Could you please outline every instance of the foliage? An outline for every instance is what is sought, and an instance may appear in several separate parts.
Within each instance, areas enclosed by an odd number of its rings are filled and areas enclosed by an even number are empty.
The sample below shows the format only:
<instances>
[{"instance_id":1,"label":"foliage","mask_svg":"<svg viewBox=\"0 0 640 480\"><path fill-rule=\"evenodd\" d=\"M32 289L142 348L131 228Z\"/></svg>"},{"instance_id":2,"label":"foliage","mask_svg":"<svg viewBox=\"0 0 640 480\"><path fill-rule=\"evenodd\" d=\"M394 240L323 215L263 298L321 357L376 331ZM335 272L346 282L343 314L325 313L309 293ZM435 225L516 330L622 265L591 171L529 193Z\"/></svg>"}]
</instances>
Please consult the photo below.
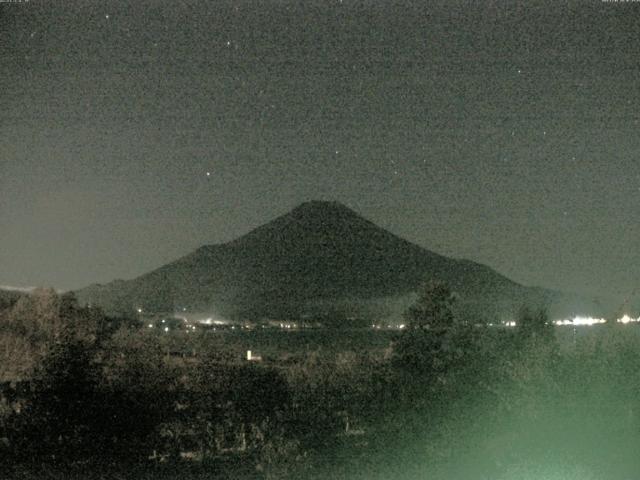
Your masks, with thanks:
<instances>
[{"instance_id":1,"label":"foliage","mask_svg":"<svg viewBox=\"0 0 640 480\"><path fill-rule=\"evenodd\" d=\"M99 309L80 307L74 295L69 293L59 295L51 289L37 289L30 294L19 296L12 306L0 314L0 376L6 380L17 380L30 376L38 364L54 346L61 343L78 342L89 344L102 341L108 334L106 327L110 324Z\"/></svg>"},{"instance_id":2,"label":"foliage","mask_svg":"<svg viewBox=\"0 0 640 480\"><path fill-rule=\"evenodd\" d=\"M430 280L424 283L418 291L418 297L415 303L409 308L405 314L408 329L421 329L435 331L447 330L453 327L455 319L453 308L456 299L449 286L443 282Z\"/></svg>"},{"instance_id":3,"label":"foliage","mask_svg":"<svg viewBox=\"0 0 640 480\"><path fill-rule=\"evenodd\" d=\"M26 455L36 458L43 454L51 458L63 458L72 459L81 458L87 454L91 446L96 444L95 433L99 431L99 419L101 415L101 401L97 390L99 373L93 358L95 352L90 345L75 340L67 343L59 343L49 351L35 374L27 404L16 421L18 434L11 438L15 454Z\"/></svg>"},{"instance_id":4,"label":"foliage","mask_svg":"<svg viewBox=\"0 0 640 480\"><path fill-rule=\"evenodd\" d=\"M338 348L300 349L285 362L274 355L260 363L247 363L224 349L238 350L243 342L256 344L254 332L227 332L208 344L198 336L161 335L151 329L120 328L105 334L96 313L78 307L72 298L33 299L30 309L24 303L11 314L26 321L9 324L6 329L47 332L47 347L34 370L19 414L11 400L0 399L0 450L8 463L39 464L75 468L86 463L126 470L124 465L135 465L150 475L174 468L182 474L190 470L184 465L201 462L201 478L359 478L404 476L408 478L508 478L509 472L526 472L529 466L560 460L579 462L579 469L569 464L564 471L615 472L610 478L629 478L640 466L634 451L640 429L640 403L636 395L640 384L640 341L634 326L586 327L559 348L557 330L543 312L522 311L517 328L468 326L453 315L454 296L445 285L427 285L405 317L408 327L395 341L391 358L373 352L368 336L351 337ZM178 344L185 351L198 350L199 356L188 360L170 355ZM66 327L43 324L40 313L54 324L65 318ZM233 337L233 348L224 342ZM155 461L146 458L155 451Z\"/></svg>"},{"instance_id":5,"label":"foliage","mask_svg":"<svg viewBox=\"0 0 640 480\"><path fill-rule=\"evenodd\" d=\"M470 346L469 341L470 330L467 325L457 322L454 312L454 306L456 298L447 284L436 281L429 281L424 284L419 291L417 301L405 312L406 328L394 346L394 352L396 363L413 372L423 374L442 381L446 372L452 368L462 360Z\"/></svg>"},{"instance_id":6,"label":"foliage","mask_svg":"<svg viewBox=\"0 0 640 480\"><path fill-rule=\"evenodd\" d=\"M536 310L532 310L526 306L522 306L519 311L517 316L516 325L518 337L522 340L528 340L534 338L538 338L544 341L551 341L554 337L554 328L553 324L545 310L541 308Z\"/></svg>"}]
</instances>

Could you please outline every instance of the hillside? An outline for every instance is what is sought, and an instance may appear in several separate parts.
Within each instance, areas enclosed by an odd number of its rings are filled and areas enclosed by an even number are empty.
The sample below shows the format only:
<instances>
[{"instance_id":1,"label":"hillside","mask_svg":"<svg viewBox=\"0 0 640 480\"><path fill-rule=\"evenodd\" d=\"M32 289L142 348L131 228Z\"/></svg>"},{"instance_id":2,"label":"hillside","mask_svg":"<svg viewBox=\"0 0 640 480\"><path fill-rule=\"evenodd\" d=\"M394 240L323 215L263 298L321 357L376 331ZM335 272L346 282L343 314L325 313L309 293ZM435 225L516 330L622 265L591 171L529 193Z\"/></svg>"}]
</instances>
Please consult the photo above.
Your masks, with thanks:
<instances>
[{"instance_id":1,"label":"hillside","mask_svg":"<svg viewBox=\"0 0 640 480\"><path fill-rule=\"evenodd\" d=\"M329 311L348 317L359 316L397 316L411 300L412 294L423 279L430 278L447 281L459 295L461 311L490 319L511 317L520 304L551 305L553 309L564 308L559 292L521 286L482 264L440 256L380 228L340 203L311 201L237 239L224 244L204 246L186 256L135 279L115 281L105 285L93 285L77 292L81 302L99 305L110 311L124 311L139 307L152 311L169 311L185 308L191 311L208 311L221 316L251 319L314 316Z\"/></svg>"}]
</instances>

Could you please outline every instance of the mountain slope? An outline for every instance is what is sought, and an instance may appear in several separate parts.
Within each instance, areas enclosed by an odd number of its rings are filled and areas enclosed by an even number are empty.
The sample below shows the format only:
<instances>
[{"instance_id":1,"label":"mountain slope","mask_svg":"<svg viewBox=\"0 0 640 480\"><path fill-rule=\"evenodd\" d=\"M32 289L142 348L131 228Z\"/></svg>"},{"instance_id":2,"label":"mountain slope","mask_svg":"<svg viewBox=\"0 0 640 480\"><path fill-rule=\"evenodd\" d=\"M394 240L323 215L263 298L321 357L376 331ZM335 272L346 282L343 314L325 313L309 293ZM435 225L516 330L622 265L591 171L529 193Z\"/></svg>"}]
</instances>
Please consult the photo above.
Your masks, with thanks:
<instances>
[{"instance_id":1,"label":"mountain slope","mask_svg":"<svg viewBox=\"0 0 640 480\"><path fill-rule=\"evenodd\" d=\"M94 285L77 292L81 301L100 305L110 311L128 310L138 306L153 311L169 311L184 307L190 310L209 311L220 315L247 318L279 318L315 314L334 305L350 316L373 315L371 308L383 299L394 309L406 304L411 294L425 277L447 281L460 296L461 309L473 316L482 315L491 318L509 316L523 303L538 305L554 303L560 296L555 292L521 286L485 266L469 261L448 258L429 251L385 231L339 203L314 201L306 203L237 239L225 244L205 246L184 257L130 281L116 281L103 286Z\"/></svg>"}]
</instances>

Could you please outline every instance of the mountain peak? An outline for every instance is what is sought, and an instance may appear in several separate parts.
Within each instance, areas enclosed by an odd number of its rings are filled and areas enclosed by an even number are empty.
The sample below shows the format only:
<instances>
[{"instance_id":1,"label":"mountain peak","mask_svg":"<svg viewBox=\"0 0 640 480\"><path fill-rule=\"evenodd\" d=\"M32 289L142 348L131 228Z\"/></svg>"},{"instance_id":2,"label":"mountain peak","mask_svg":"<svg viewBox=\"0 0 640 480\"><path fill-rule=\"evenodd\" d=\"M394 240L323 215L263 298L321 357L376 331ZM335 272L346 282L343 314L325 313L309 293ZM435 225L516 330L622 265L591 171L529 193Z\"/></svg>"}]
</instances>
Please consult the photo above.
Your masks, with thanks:
<instances>
[{"instance_id":1,"label":"mountain peak","mask_svg":"<svg viewBox=\"0 0 640 480\"><path fill-rule=\"evenodd\" d=\"M326 228L358 228L366 225L366 228L376 227L354 210L337 201L325 201L313 200L302 203L282 217L298 224Z\"/></svg>"},{"instance_id":2,"label":"mountain peak","mask_svg":"<svg viewBox=\"0 0 640 480\"><path fill-rule=\"evenodd\" d=\"M291 213L302 214L320 214L328 212L338 212L342 214L358 215L356 212L338 201L331 201L311 200L302 203L293 209Z\"/></svg>"},{"instance_id":3,"label":"mountain peak","mask_svg":"<svg viewBox=\"0 0 640 480\"><path fill-rule=\"evenodd\" d=\"M291 248L292 244L312 243L316 241L349 237L358 232L368 232L367 236L378 236L383 232L370 222L348 207L337 201L328 201L312 200L300 204L285 214L253 230L244 236L230 242L229 245L239 245L260 244L264 246L287 245L283 248Z\"/></svg>"}]
</instances>

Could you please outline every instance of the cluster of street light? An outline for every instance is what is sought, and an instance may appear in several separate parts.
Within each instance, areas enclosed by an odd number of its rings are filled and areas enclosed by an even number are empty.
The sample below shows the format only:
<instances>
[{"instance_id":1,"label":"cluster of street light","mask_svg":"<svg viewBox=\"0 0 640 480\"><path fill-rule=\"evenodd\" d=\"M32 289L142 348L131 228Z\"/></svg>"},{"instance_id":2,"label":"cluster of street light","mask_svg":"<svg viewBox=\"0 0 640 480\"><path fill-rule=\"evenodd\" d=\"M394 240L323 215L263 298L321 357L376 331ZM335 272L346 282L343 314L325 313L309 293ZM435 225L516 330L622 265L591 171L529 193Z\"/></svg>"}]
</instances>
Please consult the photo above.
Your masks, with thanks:
<instances>
[{"instance_id":1,"label":"cluster of street light","mask_svg":"<svg viewBox=\"0 0 640 480\"><path fill-rule=\"evenodd\" d=\"M607 319L587 316L576 316L572 318L554 320L552 323L557 326L590 326L607 323ZM616 320L616 323L623 324L640 323L640 317L635 318L626 314ZM383 324L371 324L372 329L406 329L406 324L387 325ZM500 323L494 323L484 324L490 327L516 327L518 323L514 320L508 320ZM166 325L154 325L154 323L149 323L148 328L160 327L162 331L168 332L172 329L166 324L166 320L162 319L161 323ZM187 322L185 318L180 318L184 323L183 325L187 332L196 331L196 326ZM206 325L227 325L220 321L213 321L209 318L200 322ZM280 324L281 329L297 328L297 324ZM239 329L251 328L247 326L240 326ZM230 328L235 330L235 325L231 325Z\"/></svg>"},{"instance_id":2,"label":"cluster of street light","mask_svg":"<svg viewBox=\"0 0 640 480\"><path fill-rule=\"evenodd\" d=\"M561 326L590 326L607 323L606 319L602 318L583 316L576 316L572 318L556 320L552 322L554 325ZM626 314L616 320L616 323L627 324L640 322L640 317L634 318ZM515 327L518 323L514 321L507 321L500 325L510 327ZM494 326L494 324L490 324L490 326Z\"/></svg>"}]
</instances>

